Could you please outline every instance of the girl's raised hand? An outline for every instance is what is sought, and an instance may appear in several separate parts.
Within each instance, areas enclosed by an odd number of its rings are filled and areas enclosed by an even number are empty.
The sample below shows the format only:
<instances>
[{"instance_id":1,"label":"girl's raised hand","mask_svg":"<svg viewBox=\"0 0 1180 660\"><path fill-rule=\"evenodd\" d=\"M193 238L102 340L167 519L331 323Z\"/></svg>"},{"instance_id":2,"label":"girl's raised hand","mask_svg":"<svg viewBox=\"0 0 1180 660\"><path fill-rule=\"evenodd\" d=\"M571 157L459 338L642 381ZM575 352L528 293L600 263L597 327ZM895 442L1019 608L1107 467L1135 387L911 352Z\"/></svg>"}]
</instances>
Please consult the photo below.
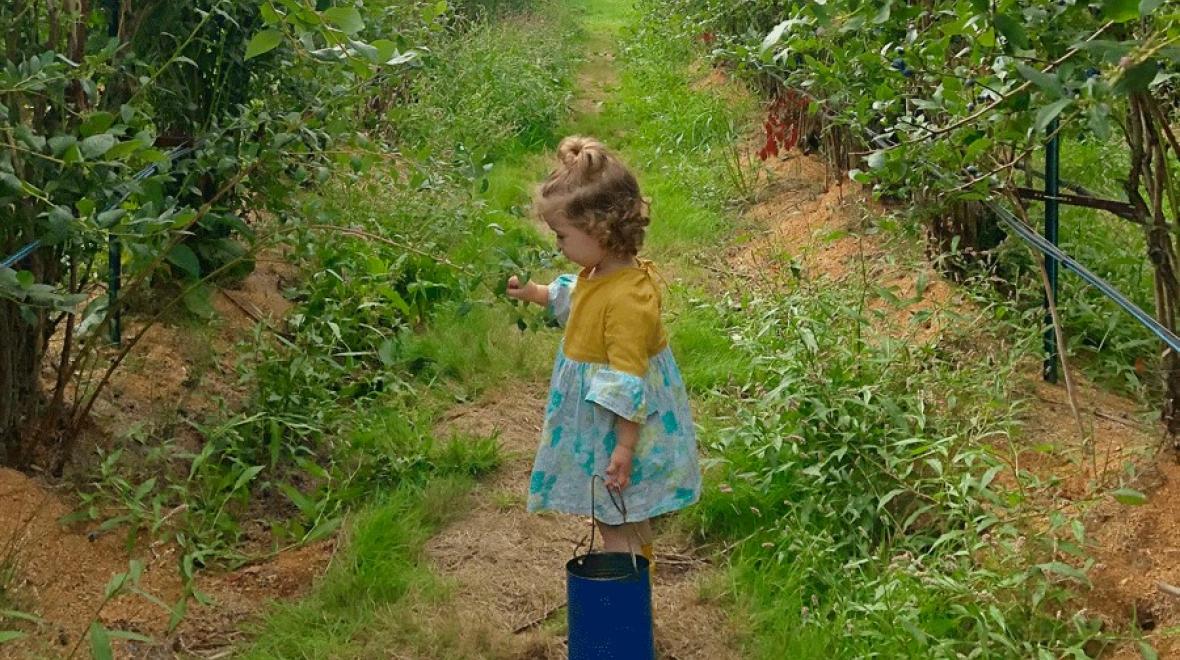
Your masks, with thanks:
<instances>
[{"instance_id":1,"label":"girl's raised hand","mask_svg":"<svg viewBox=\"0 0 1180 660\"><path fill-rule=\"evenodd\" d=\"M512 275L507 282L506 294L510 297L522 300L528 300L527 294L531 283L521 283L518 276Z\"/></svg>"},{"instance_id":2,"label":"girl's raised hand","mask_svg":"<svg viewBox=\"0 0 1180 660\"><path fill-rule=\"evenodd\" d=\"M507 280L505 292L509 297L544 306L548 303L548 294L549 290L547 285L541 285L531 281L522 283L520 277L513 275Z\"/></svg>"}]
</instances>

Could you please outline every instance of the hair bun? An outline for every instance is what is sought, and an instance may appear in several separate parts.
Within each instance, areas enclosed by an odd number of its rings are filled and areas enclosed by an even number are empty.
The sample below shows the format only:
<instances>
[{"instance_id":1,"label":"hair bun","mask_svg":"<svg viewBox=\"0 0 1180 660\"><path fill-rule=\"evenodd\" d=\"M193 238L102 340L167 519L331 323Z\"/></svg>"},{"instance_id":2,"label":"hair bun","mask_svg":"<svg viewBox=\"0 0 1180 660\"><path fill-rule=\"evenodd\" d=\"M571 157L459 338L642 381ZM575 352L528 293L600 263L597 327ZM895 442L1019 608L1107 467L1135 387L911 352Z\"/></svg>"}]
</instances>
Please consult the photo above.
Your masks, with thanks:
<instances>
[{"instance_id":1,"label":"hair bun","mask_svg":"<svg viewBox=\"0 0 1180 660\"><path fill-rule=\"evenodd\" d=\"M579 170L585 174L590 174L601 170L607 161L605 146L600 142L592 138L579 136L569 136L562 140L558 148L558 157L561 163L569 170Z\"/></svg>"}]
</instances>

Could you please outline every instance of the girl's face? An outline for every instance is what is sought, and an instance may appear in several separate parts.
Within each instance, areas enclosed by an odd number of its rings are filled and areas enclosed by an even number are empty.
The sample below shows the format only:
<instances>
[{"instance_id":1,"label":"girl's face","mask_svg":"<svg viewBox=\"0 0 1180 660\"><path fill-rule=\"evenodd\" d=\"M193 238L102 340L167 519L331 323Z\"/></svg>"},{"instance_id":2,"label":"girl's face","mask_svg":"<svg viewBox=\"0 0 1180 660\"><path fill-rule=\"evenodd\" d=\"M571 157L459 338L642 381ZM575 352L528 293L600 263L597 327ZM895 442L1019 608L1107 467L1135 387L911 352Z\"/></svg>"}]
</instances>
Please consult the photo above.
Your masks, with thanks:
<instances>
[{"instance_id":1,"label":"girl's face","mask_svg":"<svg viewBox=\"0 0 1180 660\"><path fill-rule=\"evenodd\" d=\"M547 223L556 235L558 248L565 257L584 268L593 268L603 261L607 254L606 250L601 246L589 235L576 227L563 217L558 217L551 220L547 219Z\"/></svg>"}]
</instances>

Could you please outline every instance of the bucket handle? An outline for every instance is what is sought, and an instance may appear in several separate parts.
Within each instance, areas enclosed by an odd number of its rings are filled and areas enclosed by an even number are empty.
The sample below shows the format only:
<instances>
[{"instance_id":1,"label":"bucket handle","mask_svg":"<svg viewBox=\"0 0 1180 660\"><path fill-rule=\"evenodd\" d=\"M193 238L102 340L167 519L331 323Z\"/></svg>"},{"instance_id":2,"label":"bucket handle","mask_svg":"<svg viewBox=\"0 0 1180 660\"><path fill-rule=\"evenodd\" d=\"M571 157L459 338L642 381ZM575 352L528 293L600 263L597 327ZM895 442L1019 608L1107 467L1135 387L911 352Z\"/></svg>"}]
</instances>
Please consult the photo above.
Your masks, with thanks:
<instances>
[{"instance_id":1,"label":"bucket handle","mask_svg":"<svg viewBox=\"0 0 1180 660\"><path fill-rule=\"evenodd\" d=\"M601 481L612 503L622 516L622 525L627 524L627 514L625 502L621 490L618 494L618 499L616 500L615 493L607 486L604 478L597 474L592 474L590 481L591 511L591 520L590 541L587 554L593 553L596 524L595 514L597 510L596 505L595 479ZM634 570L638 574L638 567L635 549L629 536L627 540L628 548ZM633 534L637 537L638 533L633 530ZM575 547L575 557L578 551Z\"/></svg>"}]
</instances>

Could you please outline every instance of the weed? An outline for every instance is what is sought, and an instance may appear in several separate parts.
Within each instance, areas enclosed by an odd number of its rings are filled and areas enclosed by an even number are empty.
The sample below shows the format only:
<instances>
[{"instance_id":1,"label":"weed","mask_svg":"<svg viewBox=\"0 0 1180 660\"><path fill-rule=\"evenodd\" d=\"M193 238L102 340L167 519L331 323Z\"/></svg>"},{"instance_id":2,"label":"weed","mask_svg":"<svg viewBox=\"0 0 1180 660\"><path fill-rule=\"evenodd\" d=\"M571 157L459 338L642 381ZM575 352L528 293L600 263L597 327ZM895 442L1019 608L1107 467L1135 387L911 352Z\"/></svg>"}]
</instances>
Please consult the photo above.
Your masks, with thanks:
<instances>
[{"instance_id":1,"label":"weed","mask_svg":"<svg viewBox=\"0 0 1180 660\"><path fill-rule=\"evenodd\" d=\"M504 512L519 511L525 507L525 499L522 493L515 490L500 490L493 493L491 497L491 501L494 507L499 511Z\"/></svg>"}]
</instances>

